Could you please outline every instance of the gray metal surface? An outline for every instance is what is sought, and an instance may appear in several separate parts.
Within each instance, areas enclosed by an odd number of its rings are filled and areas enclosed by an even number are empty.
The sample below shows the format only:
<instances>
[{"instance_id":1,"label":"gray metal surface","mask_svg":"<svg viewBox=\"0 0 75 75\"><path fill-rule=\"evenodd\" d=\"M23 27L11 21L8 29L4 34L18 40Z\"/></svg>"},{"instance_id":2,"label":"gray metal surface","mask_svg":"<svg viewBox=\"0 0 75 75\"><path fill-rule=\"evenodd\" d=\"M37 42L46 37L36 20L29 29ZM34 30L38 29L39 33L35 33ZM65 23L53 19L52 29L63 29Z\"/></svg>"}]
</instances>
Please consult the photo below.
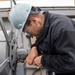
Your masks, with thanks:
<instances>
[{"instance_id":1,"label":"gray metal surface","mask_svg":"<svg viewBox=\"0 0 75 75\"><path fill-rule=\"evenodd\" d=\"M4 60L0 65L0 72L4 71L3 70L7 65L9 59L8 58Z\"/></svg>"},{"instance_id":2,"label":"gray metal surface","mask_svg":"<svg viewBox=\"0 0 75 75\"><path fill-rule=\"evenodd\" d=\"M7 43L9 48L10 48L9 38L4 25L3 22L2 18L0 16L0 24L2 29L5 36L6 40ZM9 50L9 52L10 52L10 51Z\"/></svg>"},{"instance_id":3,"label":"gray metal surface","mask_svg":"<svg viewBox=\"0 0 75 75\"><path fill-rule=\"evenodd\" d=\"M6 58L8 57L8 48L7 44L6 39L2 31L0 31L0 63L1 65L3 61L7 59ZM7 31L8 35L10 34L10 31Z\"/></svg>"},{"instance_id":4,"label":"gray metal surface","mask_svg":"<svg viewBox=\"0 0 75 75\"><path fill-rule=\"evenodd\" d=\"M17 68L16 75L26 75L25 72L25 70L24 63L20 63L22 62L18 63L17 64Z\"/></svg>"},{"instance_id":5,"label":"gray metal surface","mask_svg":"<svg viewBox=\"0 0 75 75\"><path fill-rule=\"evenodd\" d=\"M3 32L1 30L0 32L0 75L9 75L9 72L11 72L11 70L9 66L9 60L8 53L9 49L7 44L6 39ZM10 31L7 31L8 36L10 36Z\"/></svg>"},{"instance_id":6,"label":"gray metal surface","mask_svg":"<svg viewBox=\"0 0 75 75\"><path fill-rule=\"evenodd\" d=\"M53 13L60 14L70 16L75 16L75 7L41 7L42 11L50 11L48 12Z\"/></svg>"},{"instance_id":7,"label":"gray metal surface","mask_svg":"<svg viewBox=\"0 0 75 75\"><path fill-rule=\"evenodd\" d=\"M19 58L24 59L28 54L30 50L31 43L29 42L31 41L30 38L25 37L27 36L27 33L22 33L19 31L17 31L17 46L18 44L17 52L17 56L18 54Z\"/></svg>"}]
</instances>

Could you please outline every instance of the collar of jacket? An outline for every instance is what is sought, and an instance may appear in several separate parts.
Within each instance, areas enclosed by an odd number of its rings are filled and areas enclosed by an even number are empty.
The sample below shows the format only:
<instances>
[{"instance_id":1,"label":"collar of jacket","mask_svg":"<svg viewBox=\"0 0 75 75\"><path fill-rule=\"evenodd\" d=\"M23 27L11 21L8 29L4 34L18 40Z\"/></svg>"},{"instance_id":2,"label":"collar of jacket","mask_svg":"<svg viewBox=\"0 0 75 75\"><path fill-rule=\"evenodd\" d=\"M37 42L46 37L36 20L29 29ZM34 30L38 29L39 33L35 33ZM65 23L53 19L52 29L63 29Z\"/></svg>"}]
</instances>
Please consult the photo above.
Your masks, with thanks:
<instances>
[{"instance_id":1,"label":"collar of jacket","mask_svg":"<svg viewBox=\"0 0 75 75\"><path fill-rule=\"evenodd\" d=\"M37 37L38 43L43 39L45 39L43 38L47 35L49 26L50 26L50 18L49 20L50 16L49 12L43 12L43 13L45 17L44 27L41 33L38 37L38 39Z\"/></svg>"}]
</instances>

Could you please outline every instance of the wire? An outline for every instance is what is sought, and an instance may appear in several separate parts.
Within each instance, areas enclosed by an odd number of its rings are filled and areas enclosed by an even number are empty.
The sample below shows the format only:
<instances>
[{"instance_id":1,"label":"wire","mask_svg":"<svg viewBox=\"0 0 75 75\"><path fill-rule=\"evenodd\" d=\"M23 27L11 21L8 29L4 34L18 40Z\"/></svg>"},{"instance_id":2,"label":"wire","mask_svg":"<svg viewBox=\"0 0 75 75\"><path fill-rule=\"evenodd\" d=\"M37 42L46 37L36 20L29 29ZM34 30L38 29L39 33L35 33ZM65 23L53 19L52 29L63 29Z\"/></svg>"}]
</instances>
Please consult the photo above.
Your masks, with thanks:
<instances>
[{"instance_id":1,"label":"wire","mask_svg":"<svg viewBox=\"0 0 75 75\"><path fill-rule=\"evenodd\" d=\"M41 68L37 69L31 74L34 75L35 75L36 72L40 70L40 69Z\"/></svg>"},{"instance_id":2,"label":"wire","mask_svg":"<svg viewBox=\"0 0 75 75\"><path fill-rule=\"evenodd\" d=\"M13 2L16 6L16 1L14 0L13 1Z\"/></svg>"},{"instance_id":3,"label":"wire","mask_svg":"<svg viewBox=\"0 0 75 75\"><path fill-rule=\"evenodd\" d=\"M40 75L42 75L42 69L44 68L36 68L36 69L32 74L32 75L36 75L34 74L38 71L40 71Z\"/></svg>"}]
</instances>

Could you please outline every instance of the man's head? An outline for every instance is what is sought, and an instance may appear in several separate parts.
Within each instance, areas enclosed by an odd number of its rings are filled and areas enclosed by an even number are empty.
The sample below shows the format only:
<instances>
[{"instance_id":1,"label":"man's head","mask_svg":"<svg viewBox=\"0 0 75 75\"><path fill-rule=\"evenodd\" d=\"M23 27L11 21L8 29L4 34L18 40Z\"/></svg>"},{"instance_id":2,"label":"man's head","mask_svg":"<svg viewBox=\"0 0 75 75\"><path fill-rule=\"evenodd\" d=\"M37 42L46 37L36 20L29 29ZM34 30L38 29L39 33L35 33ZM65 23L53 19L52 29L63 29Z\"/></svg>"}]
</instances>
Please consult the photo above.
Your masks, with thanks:
<instances>
[{"instance_id":1,"label":"man's head","mask_svg":"<svg viewBox=\"0 0 75 75\"><path fill-rule=\"evenodd\" d=\"M40 13L40 8L34 7L28 4L19 4L17 5L11 9L10 13L9 14L9 19L12 24L13 26L14 24L14 27L24 32L26 32L34 36L38 36L43 28L44 19L44 15Z\"/></svg>"}]
</instances>

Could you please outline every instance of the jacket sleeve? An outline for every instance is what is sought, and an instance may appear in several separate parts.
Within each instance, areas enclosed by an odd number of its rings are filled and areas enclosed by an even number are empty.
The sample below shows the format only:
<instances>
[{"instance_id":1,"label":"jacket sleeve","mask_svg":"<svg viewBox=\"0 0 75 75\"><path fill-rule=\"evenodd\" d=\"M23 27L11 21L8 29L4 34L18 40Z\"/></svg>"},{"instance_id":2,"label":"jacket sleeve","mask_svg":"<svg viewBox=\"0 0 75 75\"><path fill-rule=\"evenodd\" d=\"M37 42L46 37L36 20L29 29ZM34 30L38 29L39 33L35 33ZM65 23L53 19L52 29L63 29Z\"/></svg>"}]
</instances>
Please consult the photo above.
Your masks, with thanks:
<instances>
[{"instance_id":1,"label":"jacket sleeve","mask_svg":"<svg viewBox=\"0 0 75 75\"><path fill-rule=\"evenodd\" d=\"M36 38L35 44L34 42L31 46L31 49L33 47L37 47L37 51L40 56L41 53L38 48L37 45L38 47L38 39Z\"/></svg>"},{"instance_id":2,"label":"jacket sleeve","mask_svg":"<svg viewBox=\"0 0 75 75\"><path fill-rule=\"evenodd\" d=\"M44 67L52 72L53 72L53 71L57 73L61 73L64 72L62 73L70 72L74 71L75 73L75 29L73 24L71 23L73 22L67 21L66 20L61 22L60 22L56 25L58 26L54 26L57 28L54 28L54 33L55 33L53 37L53 45L56 52L56 54L52 54L48 55L44 54L42 56L42 61L41 59L42 64ZM55 30L58 29L58 31Z\"/></svg>"}]
</instances>

